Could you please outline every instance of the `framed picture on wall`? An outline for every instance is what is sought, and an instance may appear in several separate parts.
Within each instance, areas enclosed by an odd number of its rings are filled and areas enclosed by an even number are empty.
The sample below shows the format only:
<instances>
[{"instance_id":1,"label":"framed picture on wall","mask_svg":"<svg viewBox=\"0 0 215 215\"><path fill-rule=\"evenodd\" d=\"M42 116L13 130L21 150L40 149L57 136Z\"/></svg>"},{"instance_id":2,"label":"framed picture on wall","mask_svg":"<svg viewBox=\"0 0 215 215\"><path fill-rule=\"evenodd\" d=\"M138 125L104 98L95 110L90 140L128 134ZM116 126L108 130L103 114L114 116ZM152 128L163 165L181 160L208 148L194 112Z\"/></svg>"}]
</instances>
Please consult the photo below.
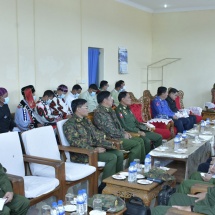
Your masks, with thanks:
<instances>
[{"instance_id":1,"label":"framed picture on wall","mask_svg":"<svg viewBox=\"0 0 215 215\"><path fill-rule=\"evenodd\" d=\"M118 61L119 73L122 74L127 74L128 72L128 58L127 49L123 47L119 47L118 50Z\"/></svg>"}]
</instances>

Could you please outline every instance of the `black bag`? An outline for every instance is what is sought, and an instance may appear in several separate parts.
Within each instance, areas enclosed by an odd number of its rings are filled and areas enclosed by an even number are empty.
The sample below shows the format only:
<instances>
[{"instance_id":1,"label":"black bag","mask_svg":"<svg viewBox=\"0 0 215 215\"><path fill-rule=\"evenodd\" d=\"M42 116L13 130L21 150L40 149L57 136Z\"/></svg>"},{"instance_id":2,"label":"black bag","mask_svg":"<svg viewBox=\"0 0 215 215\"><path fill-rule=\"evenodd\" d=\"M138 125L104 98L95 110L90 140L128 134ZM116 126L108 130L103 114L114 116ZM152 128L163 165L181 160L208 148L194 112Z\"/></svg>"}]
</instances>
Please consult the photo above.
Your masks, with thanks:
<instances>
[{"instance_id":1,"label":"black bag","mask_svg":"<svg viewBox=\"0 0 215 215\"><path fill-rule=\"evenodd\" d=\"M127 203L126 201L126 206L127 210L122 214L124 215L151 215L151 212L149 207L145 206L141 198L137 197L131 197Z\"/></svg>"},{"instance_id":2,"label":"black bag","mask_svg":"<svg viewBox=\"0 0 215 215\"><path fill-rule=\"evenodd\" d=\"M174 194L176 191L176 189L171 187L168 185L164 185L161 191L159 192L158 196L157 200L158 198L158 205L168 205L168 202L172 194Z\"/></svg>"}]
</instances>

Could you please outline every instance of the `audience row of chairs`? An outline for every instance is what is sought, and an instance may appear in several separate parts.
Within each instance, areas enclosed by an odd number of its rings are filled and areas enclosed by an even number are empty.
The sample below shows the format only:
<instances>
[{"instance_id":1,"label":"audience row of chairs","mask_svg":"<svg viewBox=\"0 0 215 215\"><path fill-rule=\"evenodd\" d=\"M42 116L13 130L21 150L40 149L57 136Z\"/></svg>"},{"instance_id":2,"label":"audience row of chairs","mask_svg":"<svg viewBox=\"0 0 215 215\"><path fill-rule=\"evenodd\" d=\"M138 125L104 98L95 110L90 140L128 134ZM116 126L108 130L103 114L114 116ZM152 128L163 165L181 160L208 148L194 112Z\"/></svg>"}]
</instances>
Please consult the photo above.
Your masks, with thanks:
<instances>
[{"instance_id":1,"label":"audience row of chairs","mask_svg":"<svg viewBox=\"0 0 215 215\"><path fill-rule=\"evenodd\" d=\"M63 199L69 187L87 180L89 181L89 194L90 196L97 193L98 185L98 175L97 171L99 171L97 160L97 152L93 150L88 150L74 147L59 145L57 143L56 137L52 126L48 126L30 130L22 133L20 136L17 132L11 132L0 134L0 162L6 169L13 184L14 192L25 196L26 197L31 199L31 206L51 196L55 196L59 199ZM89 159L89 164L82 164L70 162L69 161L65 162L64 157L64 152L68 152L70 151L88 155ZM60 127L59 135L63 140L62 126L64 122L60 121L61 123L57 125ZM63 156L59 155L61 151Z\"/></svg>"}]
</instances>

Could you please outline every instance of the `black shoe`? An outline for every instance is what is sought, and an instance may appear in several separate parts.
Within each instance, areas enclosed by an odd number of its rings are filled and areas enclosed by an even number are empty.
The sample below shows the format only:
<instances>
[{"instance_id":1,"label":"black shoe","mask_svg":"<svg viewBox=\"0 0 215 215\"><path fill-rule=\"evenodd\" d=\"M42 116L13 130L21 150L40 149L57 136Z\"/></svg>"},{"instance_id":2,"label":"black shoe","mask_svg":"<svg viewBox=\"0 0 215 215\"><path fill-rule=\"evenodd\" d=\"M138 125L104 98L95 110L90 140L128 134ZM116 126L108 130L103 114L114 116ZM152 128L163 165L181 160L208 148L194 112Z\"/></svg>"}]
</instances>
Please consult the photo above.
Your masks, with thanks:
<instances>
[{"instance_id":1,"label":"black shoe","mask_svg":"<svg viewBox=\"0 0 215 215\"><path fill-rule=\"evenodd\" d=\"M102 192L106 185L107 184L103 182L99 185L98 190L98 194L102 194Z\"/></svg>"}]
</instances>

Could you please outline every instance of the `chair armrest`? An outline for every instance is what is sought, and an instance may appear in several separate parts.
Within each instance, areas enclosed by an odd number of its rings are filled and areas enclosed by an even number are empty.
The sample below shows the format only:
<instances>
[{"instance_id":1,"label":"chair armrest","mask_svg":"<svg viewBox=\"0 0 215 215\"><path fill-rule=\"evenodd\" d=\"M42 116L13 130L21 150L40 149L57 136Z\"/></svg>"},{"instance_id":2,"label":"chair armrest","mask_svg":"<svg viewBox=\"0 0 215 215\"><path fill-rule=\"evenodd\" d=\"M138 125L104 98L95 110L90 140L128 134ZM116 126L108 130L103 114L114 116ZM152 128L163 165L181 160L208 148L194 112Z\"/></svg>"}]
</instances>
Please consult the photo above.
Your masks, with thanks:
<instances>
[{"instance_id":1,"label":"chair armrest","mask_svg":"<svg viewBox=\"0 0 215 215\"><path fill-rule=\"evenodd\" d=\"M7 174L8 177L11 183L13 188L13 192L16 194L23 195L23 196L25 195L24 190L24 179L20 176L9 174Z\"/></svg>"},{"instance_id":2,"label":"chair armrest","mask_svg":"<svg viewBox=\"0 0 215 215\"><path fill-rule=\"evenodd\" d=\"M140 137L140 134L139 133L131 132L127 132L133 137Z\"/></svg>"},{"instance_id":3,"label":"chair armrest","mask_svg":"<svg viewBox=\"0 0 215 215\"><path fill-rule=\"evenodd\" d=\"M88 149L75 147L70 146L66 146L60 145L58 146L60 151L65 151L70 152L83 154L87 155L89 160L89 164L96 167L98 166L98 158L97 151Z\"/></svg>"},{"instance_id":4,"label":"chair armrest","mask_svg":"<svg viewBox=\"0 0 215 215\"><path fill-rule=\"evenodd\" d=\"M60 160L56 160L47 158L43 158L35 156L23 155L24 161L24 162L33 163L41 164L51 166L55 168L55 177L61 182L65 181L65 164L64 162Z\"/></svg>"},{"instance_id":5,"label":"chair armrest","mask_svg":"<svg viewBox=\"0 0 215 215\"><path fill-rule=\"evenodd\" d=\"M177 209L172 207L173 208L171 208L167 211L166 215L202 215L199 213L191 212L180 210Z\"/></svg>"},{"instance_id":6,"label":"chair armrest","mask_svg":"<svg viewBox=\"0 0 215 215\"><path fill-rule=\"evenodd\" d=\"M204 192L207 192L208 187L214 187L214 185L210 184L212 185L206 184L196 184L192 186L191 189L190 193L193 194Z\"/></svg>"}]
</instances>

